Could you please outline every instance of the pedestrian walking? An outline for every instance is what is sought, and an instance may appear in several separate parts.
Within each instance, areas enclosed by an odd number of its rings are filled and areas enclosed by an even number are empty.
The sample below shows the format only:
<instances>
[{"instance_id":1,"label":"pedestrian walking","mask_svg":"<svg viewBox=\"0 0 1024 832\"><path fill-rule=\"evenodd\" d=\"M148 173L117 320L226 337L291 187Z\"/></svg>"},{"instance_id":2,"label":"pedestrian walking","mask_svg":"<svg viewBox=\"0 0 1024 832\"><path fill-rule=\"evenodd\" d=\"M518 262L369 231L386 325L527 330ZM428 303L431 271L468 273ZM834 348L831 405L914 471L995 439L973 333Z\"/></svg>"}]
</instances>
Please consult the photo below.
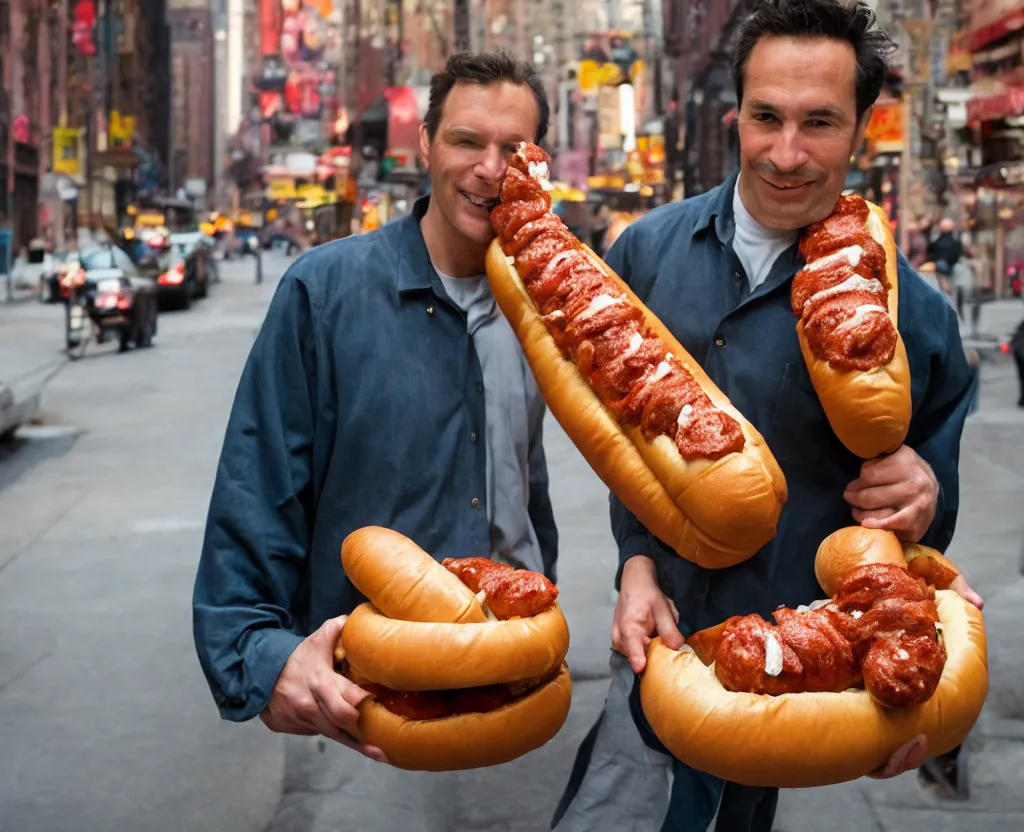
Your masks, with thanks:
<instances>
[{"instance_id":1,"label":"pedestrian walking","mask_svg":"<svg viewBox=\"0 0 1024 832\"><path fill-rule=\"evenodd\" d=\"M348 612L364 600L343 572L338 549L350 531L376 524L406 535L436 558L484 556L556 577L557 536L549 495L542 432L545 407L513 331L496 306L485 276L485 254L493 235L489 218L510 151L523 141L543 140L549 112L542 81L530 66L502 54L459 54L433 79L419 146L431 177L431 197L417 200L412 214L377 231L328 243L298 258L282 279L241 376L217 471L193 596L194 639L200 662L223 719L242 722L258 716L274 732L326 737L380 761L382 752L361 742L356 709L368 693L333 670L332 653Z\"/></svg>"},{"instance_id":2,"label":"pedestrian walking","mask_svg":"<svg viewBox=\"0 0 1024 832\"><path fill-rule=\"evenodd\" d=\"M902 260L899 265L900 332L908 353L915 408L906 443L885 459L863 462L837 441L812 385L794 330L789 287L800 262L797 243L801 229L830 215L844 188L849 158L859 147L886 74L891 40L876 28L869 5L831 0L766 0L740 25L732 60L738 104L739 171L709 193L655 210L626 228L606 259L764 437L786 476L789 494L773 540L752 558L728 569L705 570L667 550L614 496L611 501L612 528L621 556L611 645L629 661L617 661L603 714L582 745L553 825L560 832L606 829L705 832L717 816L717 829L732 832L771 832L778 790L730 784L671 759L644 720L634 676L644 670L646 646L655 633L676 649L687 635L738 615L757 613L766 617L780 605L810 604L821 594L812 566L819 543L839 528L856 523L945 550L953 534L959 502L957 464L960 436L970 401L971 377L952 306L921 282ZM900 748L876 776L890 777L921 765L928 753L923 736ZM962 579L956 587L975 603L982 601ZM635 726L621 715L631 710Z\"/></svg>"}]
</instances>

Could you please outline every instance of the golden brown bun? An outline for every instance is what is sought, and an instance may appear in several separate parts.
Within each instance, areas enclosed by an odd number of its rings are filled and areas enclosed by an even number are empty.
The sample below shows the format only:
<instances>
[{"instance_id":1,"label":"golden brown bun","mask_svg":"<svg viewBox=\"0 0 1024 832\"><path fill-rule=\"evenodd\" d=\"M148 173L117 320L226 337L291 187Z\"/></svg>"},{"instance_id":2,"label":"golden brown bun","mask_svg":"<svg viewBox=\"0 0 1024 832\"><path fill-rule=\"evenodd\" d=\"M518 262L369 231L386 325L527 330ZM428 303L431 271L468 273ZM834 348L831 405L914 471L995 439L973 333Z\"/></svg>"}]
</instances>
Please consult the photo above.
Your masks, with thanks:
<instances>
[{"instance_id":1,"label":"golden brown bun","mask_svg":"<svg viewBox=\"0 0 1024 832\"><path fill-rule=\"evenodd\" d=\"M787 496L785 478L759 433L728 400L665 327L636 296L592 251L583 247L596 266L616 282L677 359L683 363L714 404L739 422L746 438L745 450L714 461L685 461L672 441L663 436L648 444L637 428L623 430L570 360L564 358L496 239L487 252L487 273L495 298L519 339L548 407L598 476L640 520L648 530L683 557L705 568L723 568L746 560L774 537L778 518Z\"/></svg>"},{"instance_id":2,"label":"golden brown bun","mask_svg":"<svg viewBox=\"0 0 1024 832\"><path fill-rule=\"evenodd\" d=\"M401 769L427 771L451 771L504 764L544 745L558 733L565 721L571 705L571 684L568 669L564 664L555 678L505 706L487 713L464 714L438 719L415 721L406 719L391 712L369 697L359 707L359 728L362 741L381 748L391 765Z\"/></svg>"},{"instance_id":3,"label":"golden brown bun","mask_svg":"<svg viewBox=\"0 0 1024 832\"><path fill-rule=\"evenodd\" d=\"M482 606L473 593L459 578L447 570L409 539L395 531L379 527L364 527L350 534L342 545L342 560L345 572L355 587L375 605L385 616L406 621L427 622L482 623L488 620Z\"/></svg>"},{"instance_id":4,"label":"golden brown bun","mask_svg":"<svg viewBox=\"0 0 1024 832\"><path fill-rule=\"evenodd\" d=\"M792 788L828 785L858 778L884 765L894 751L921 732L928 737L929 755L940 755L962 743L980 714L987 692L987 645L982 613L954 592L940 589L935 598L948 658L935 693L922 706L896 711L882 706L864 689L838 693L804 693L775 696L727 692L716 676L712 663L726 623L695 634L681 652L673 651L656 638L648 648L647 665L641 679L641 705L656 736L678 759L706 773L744 785ZM906 566L908 560L934 564L938 575L956 568L934 550L911 543L904 548L892 532L851 527L839 530L821 543L815 561L816 576L830 597L841 577L860 566L878 562Z\"/></svg>"},{"instance_id":5,"label":"golden brown bun","mask_svg":"<svg viewBox=\"0 0 1024 832\"><path fill-rule=\"evenodd\" d=\"M936 693L922 706L902 711L887 710L862 689L839 693L805 693L770 696L725 691L711 667L705 666L690 648L676 653L656 638L648 649L648 663L641 680L641 704L651 726L662 743L683 763L726 780L747 785L792 788L823 786L859 778L883 766L897 749L921 732L927 736L930 756L942 754L961 744L977 720L987 693L987 646L981 612L949 590L937 592L936 602L948 657Z\"/></svg>"},{"instance_id":6,"label":"golden brown bun","mask_svg":"<svg viewBox=\"0 0 1024 832\"><path fill-rule=\"evenodd\" d=\"M905 347L898 330L895 354L889 363L873 371L838 371L813 354L806 339L801 320L797 325L798 341L817 395L835 434L848 450L864 459L871 459L896 450L905 440L911 420L911 390L909 365ZM897 251L885 213L876 205L868 203L871 212L880 222L886 258L886 272L890 287L888 298L889 314L895 326L898 322L898 284Z\"/></svg>"},{"instance_id":7,"label":"golden brown bun","mask_svg":"<svg viewBox=\"0 0 1024 832\"><path fill-rule=\"evenodd\" d=\"M960 572L954 564L937 551L920 544L904 544L904 555L907 561L909 571L922 578L937 589L948 589L954 580L959 576Z\"/></svg>"},{"instance_id":8,"label":"golden brown bun","mask_svg":"<svg viewBox=\"0 0 1024 832\"><path fill-rule=\"evenodd\" d=\"M363 604L350 615L343 628L341 641L352 664L373 681L396 690L408 691L445 690L504 683L546 676L562 664L569 645L569 630L558 605L534 617L474 624L426 623L389 619L370 604Z\"/></svg>"},{"instance_id":9,"label":"golden brown bun","mask_svg":"<svg viewBox=\"0 0 1024 832\"><path fill-rule=\"evenodd\" d=\"M831 598L837 592L839 581L857 567L873 563L887 563L899 566L906 566L903 548L899 540L892 532L868 529L858 526L851 526L839 530L828 537L820 544L815 560L815 575L826 595Z\"/></svg>"}]
</instances>

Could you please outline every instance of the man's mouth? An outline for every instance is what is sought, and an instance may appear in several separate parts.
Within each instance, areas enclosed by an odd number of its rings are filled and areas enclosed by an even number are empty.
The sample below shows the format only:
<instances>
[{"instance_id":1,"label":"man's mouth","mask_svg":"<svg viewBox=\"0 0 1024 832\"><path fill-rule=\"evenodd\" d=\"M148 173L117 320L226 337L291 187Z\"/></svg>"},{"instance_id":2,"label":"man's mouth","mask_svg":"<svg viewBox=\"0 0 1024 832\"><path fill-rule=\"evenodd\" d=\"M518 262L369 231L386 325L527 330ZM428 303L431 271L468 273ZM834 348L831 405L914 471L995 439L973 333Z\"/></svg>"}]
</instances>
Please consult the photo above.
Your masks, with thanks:
<instances>
[{"instance_id":1,"label":"man's mouth","mask_svg":"<svg viewBox=\"0 0 1024 832\"><path fill-rule=\"evenodd\" d=\"M776 190L789 191L799 189L811 184L811 182L777 182L761 177L765 182Z\"/></svg>"},{"instance_id":2,"label":"man's mouth","mask_svg":"<svg viewBox=\"0 0 1024 832\"><path fill-rule=\"evenodd\" d=\"M498 197L489 198L476 196L460 189L459 193L469 202L476 207L491 210L499 203Z\"/></svg>"}]
</instances>

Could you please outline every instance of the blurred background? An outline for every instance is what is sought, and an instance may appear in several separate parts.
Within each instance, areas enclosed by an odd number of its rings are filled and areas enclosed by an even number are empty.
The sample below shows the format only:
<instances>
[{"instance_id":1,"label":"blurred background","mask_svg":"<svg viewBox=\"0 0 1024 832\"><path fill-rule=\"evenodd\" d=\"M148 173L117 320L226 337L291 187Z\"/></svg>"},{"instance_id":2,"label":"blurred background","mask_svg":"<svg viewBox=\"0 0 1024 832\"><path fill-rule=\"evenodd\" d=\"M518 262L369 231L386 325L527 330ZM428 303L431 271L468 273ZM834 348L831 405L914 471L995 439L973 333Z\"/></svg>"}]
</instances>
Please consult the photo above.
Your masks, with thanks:
<instances>
[{"instance_id":1,"label":"blurred background","mask_svg":"<svg viewBox=\"0 0 1024 832\"><path fill-rule=\"evenodd\" d=\"M553 419L544 426L552 494L560 535L561 602L572 631L573 710L563 731L549 745L505 767L390 783L380 768L319 739L271 735L257 720L242 726L220 722L192 646L190 598L218 454L239 374L281 275L301 252L330 240L370 231L407 213L428 186L416 149L430 77L455 50L505 49L533 63L543 75L554 110L546 147L553 157L556 209L577 235L602 252L628 224L657 205L705 192L723 181L737 161L736 102L728 64L730 38L758 0L0 0L0 830L18 832L426 830L546 830L581 740L601 709L607 686L616 551L605 517L608 494ZM884 206L910 263L957 307L965 349L980 384L960 450L961 512L950 554L985 598L992 680L988 705L965 750L957 781L942 793L916 775L782 794L776 832L1024 829L1024 347L1024 7L1019 0L873 0L880 23L900 45L863 145L851 159L846 187Z\"/></svg>"}]
</instances>

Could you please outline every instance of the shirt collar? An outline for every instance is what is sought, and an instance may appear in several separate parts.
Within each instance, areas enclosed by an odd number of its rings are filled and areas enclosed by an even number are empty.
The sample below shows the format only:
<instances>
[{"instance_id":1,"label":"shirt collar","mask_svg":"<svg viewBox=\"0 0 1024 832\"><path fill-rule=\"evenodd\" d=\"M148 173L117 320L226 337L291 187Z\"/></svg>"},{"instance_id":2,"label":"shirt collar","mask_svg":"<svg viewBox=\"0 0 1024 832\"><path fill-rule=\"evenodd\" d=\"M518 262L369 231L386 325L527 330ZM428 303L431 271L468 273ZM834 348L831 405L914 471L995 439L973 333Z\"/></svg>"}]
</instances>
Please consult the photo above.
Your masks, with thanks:
<instances>
[{"instance_id":1,"label":"shirt collar","mask_svg":"<svg viewBox=\"0 0 1024 832\"><path fill-rule=\"evenodd\" d=\"M739 172L738 168L717 188L710 194L696 223L693 230L694 235L703 232L709 228L713 222L716 235L721 243L726 244L731 242L734 232L734 220L732 208L732 198Z\"/></svg>"},{"instance_id":2,"label":"shirt collar","mask_svg":"<svg viewBox=\"0 0 1024 832\"><path fill-rule=\"evenodd\" d=\"M400 295L408 292L428 290L433 287L432 280L434 276L434 271L420 227L420 223L427 210L429 203L429 196L422 196L414 202L412 212L397 222L398 242L398 267L396 279L396 288Z\"/></svg>"}]
</instances>

